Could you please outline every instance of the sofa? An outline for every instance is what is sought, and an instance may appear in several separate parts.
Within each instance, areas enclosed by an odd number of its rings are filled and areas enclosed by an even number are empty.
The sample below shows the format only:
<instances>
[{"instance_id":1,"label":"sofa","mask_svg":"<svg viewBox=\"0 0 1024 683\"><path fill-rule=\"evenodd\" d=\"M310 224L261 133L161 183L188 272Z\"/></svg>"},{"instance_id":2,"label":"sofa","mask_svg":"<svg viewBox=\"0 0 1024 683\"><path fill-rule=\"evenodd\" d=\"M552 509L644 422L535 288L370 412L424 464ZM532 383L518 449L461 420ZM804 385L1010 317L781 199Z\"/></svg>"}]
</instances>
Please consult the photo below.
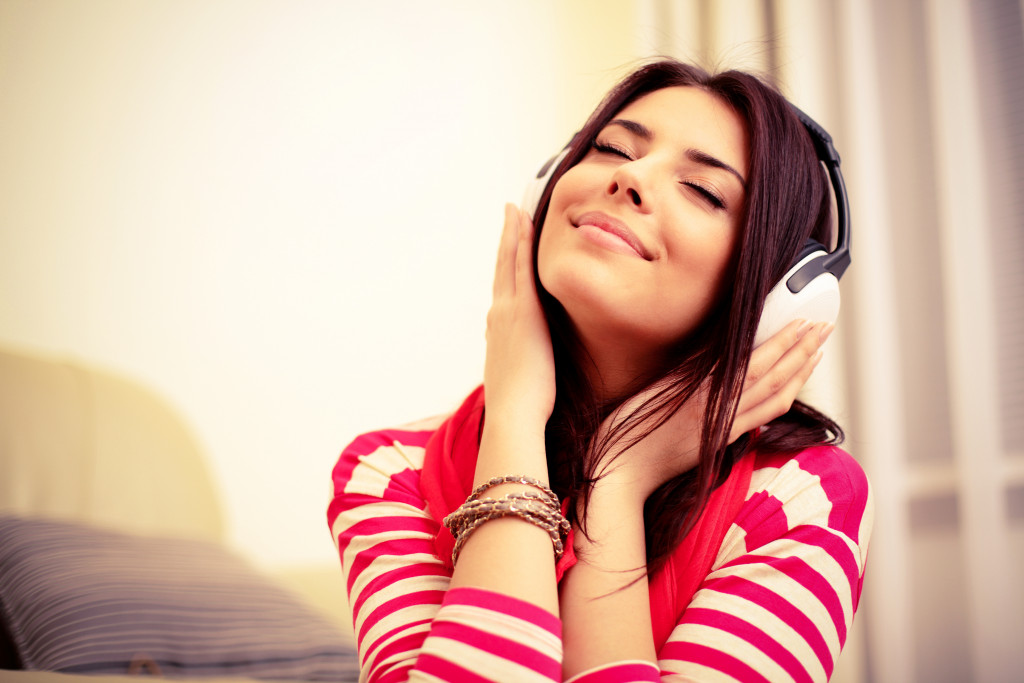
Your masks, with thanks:
<instances>
[{"instance_id":1,"label":"sofa","mask_svg":"<svg viewBox=\"0 0 1024 683\"><path fill-rule=\"evenodd\" d=\"M228 547L218 493L198 444L179 415L153 391L110 370L19 349L0 348L0 679L26 682L73 681L85 675L91 683L152 676L239 680L358 680L358 668L340 570L310 568L269 575Z\"/></svg>"}]
</instances>

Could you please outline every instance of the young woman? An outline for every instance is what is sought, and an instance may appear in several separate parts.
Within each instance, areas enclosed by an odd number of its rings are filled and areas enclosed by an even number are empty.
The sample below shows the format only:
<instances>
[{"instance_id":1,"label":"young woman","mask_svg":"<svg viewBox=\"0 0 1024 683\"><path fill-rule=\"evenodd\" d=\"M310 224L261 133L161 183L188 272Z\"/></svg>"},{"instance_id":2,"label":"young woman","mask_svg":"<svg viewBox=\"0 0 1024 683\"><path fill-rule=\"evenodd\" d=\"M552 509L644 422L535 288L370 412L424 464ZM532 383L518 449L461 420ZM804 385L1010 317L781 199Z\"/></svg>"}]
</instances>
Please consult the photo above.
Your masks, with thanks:
<instances>
[{"instance_id":1,"label":"young woman","mask_svg":"<svg viewBox=\"0 0 1024 683\"><path fill-rule=\"evenodd\" d=\"M811 140L783 97L754 77L734 71L713 76L671 60L642 67L613 90L575 138L546 186L532 220L517 207L507 206L488 320L484 382L450 418L360 436L344 451L333 473L334 497L327 513L345 574L365 680L653 681L676 674L686 680L825 680L830 676L853 619L860 593L871 520L869 486L858 463L834 445L842 433L833 421L794 399L817 362L832 325L797 320L754 350L754 337L765 298L810 236L828 244L831 197Z\"/></svg>"}]
</instances>

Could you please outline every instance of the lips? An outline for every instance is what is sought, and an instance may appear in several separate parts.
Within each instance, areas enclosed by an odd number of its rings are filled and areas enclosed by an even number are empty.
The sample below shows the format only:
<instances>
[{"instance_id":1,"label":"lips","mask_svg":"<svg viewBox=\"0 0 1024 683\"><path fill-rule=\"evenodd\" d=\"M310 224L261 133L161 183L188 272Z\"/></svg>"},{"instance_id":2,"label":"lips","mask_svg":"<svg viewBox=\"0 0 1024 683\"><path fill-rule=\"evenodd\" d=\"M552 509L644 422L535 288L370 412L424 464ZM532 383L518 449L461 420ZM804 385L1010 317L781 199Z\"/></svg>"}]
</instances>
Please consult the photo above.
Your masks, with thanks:
<instances>
[{"instance_id":1,"label":"lips","mask_svg":"<svg viewBox=\"0 0 1024 683\"><path fill-rule=\"evenodd\" d=\"M603 239L607 240L609 236L620 241L637 255L646 260L652 260L652 255L634 233L621 221L599 211L591 211L580 216L573 222L577 229L588 225L607 234Z\"/></svg>"}]
</instances>

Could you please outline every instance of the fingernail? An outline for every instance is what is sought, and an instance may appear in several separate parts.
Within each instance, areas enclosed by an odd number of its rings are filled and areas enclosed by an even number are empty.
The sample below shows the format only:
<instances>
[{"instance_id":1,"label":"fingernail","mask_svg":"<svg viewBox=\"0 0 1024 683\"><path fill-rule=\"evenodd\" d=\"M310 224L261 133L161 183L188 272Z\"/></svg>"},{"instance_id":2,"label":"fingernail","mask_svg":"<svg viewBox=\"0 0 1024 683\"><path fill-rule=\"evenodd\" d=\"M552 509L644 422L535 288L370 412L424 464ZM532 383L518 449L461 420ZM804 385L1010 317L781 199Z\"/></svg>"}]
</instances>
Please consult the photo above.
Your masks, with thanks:
<instances>
[{"instance_id":1,"label":"fingernail","mask_svg":"<svg viewBox=\"0 0 1024 683\"><path fill-rule=\"evenodd\" d=\"M835 327L835 324L829 323L823 326L819 333L819 344L823 344L828 338L831 334Z\"/></svg>"},{"instance_id":2,"label":"fingernail","mask_svg":"<svg viewBox=\"0 0 1024 683\"><path fill-rule=\"evenodd\" d=\"M801 320L796 330L796 336L798 340L802 338L811 327L811 322L808 320Z\"/></svg>"}]
</instances>

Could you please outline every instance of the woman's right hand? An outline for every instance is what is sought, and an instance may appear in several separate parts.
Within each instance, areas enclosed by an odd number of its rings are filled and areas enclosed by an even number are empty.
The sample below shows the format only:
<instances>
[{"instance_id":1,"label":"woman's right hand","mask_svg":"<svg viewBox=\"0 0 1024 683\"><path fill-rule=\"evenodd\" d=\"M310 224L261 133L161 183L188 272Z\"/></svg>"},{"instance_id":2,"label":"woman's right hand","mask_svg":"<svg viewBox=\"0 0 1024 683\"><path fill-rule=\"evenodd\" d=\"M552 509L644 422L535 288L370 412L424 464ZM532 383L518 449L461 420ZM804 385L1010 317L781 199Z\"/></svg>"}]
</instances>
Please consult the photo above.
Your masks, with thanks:
<instances>
[{"instance_id":1,"label":"woman's right hand","mask_svg":"<svg viewBox=\"0 0 1024 683\"><path fill-rule=\"evenodd\" d=\"M512 204L507 204L495 273L492 304L487 317L487 347L484 377L488 420L513 420L518 425L543 429L553 409L555 394L555 369L548 327L535 285L533 262L533 225L527 214Z\"/></svg>"},{"instance_id":2,"label":"woman's right hand","mask_svg":"<svg viewBox=\"0 0 1024 683\"><path fill-rule=\"evenodd\" d=\"M544 430L554 406L555 378L553 355L548 328L535 286L532 254L533 232L531 220L514 205L507 205L495 273L492 305L487 318L487 348L484 375L486 414L475 468L474 487L497 477L517 475L548 483ZM558 615L558 598L552 542L547 530L512 516L488 521L470 534L456 562L450 586L481 588L524 600ZM492 498L533 490L532 486L515 482L491 486L485 496Z\"/></svg>"}]
</instances>

